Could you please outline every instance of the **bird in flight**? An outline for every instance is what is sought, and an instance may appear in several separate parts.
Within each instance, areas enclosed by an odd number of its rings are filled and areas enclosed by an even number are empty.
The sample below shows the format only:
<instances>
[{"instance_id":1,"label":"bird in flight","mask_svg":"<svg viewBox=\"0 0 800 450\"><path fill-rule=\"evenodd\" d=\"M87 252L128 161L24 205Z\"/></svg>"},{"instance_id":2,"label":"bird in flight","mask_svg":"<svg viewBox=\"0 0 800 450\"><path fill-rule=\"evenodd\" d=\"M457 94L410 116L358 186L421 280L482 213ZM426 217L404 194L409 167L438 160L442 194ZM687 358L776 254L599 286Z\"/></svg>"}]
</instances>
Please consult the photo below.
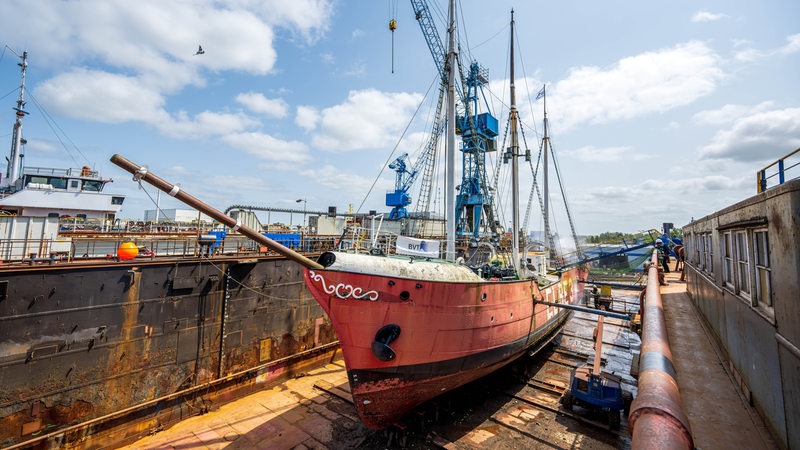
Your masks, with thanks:
<instances>
[{"instance_id":1,"label":"bird in flight","mask_svg":"<svg viewBox=\"0 0 800 450\"><path fill-rule=\"evenodd\" d=\"M205 52L200 44L198 47L197 53L196 51L195 55L201 55L205 53Z\"/></svg>"}]
</instances>

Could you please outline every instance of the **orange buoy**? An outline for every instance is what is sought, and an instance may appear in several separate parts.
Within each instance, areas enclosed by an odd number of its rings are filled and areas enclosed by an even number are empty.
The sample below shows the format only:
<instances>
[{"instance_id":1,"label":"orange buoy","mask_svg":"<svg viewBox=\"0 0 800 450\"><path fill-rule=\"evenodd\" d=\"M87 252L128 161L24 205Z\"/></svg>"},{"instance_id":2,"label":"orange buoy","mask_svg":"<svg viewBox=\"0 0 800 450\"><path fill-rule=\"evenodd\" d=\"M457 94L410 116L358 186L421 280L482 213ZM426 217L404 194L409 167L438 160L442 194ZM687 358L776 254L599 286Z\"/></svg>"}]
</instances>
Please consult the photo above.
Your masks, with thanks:
<instances>
[{"instance_id":1,"label":"orange buoy","mask_svg":"<svg viewBox=\"0 0 800 450\"><path fill-rule=\"evenodd\" d=\"M136 257L139 253L138 246L133 242L125 242L120 245L118 249L117 254L120 260L130 260Z\"/></svg>"}]
</instances>

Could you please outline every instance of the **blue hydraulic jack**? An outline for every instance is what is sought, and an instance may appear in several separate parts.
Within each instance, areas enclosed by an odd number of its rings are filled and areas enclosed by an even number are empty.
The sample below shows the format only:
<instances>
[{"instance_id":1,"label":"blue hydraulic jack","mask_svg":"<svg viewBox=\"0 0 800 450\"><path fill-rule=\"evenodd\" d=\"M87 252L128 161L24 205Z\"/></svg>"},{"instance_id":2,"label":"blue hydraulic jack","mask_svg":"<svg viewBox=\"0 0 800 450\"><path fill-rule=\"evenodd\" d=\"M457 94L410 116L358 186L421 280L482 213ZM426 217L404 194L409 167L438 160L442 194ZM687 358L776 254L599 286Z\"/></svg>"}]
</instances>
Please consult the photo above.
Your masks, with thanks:
<instances>
[{"instance_id":1,"label":"blue hydraulic jack","mask_svg":"<svg viewBox=\"0 0 800 450\"><path fill-rule=\"evenodd\" d=\"M597 311L599 315L597 327L595 331L595 345L596 353L592 364L588 363L573 370L570 379L570 387L566 390L561 398L561 404L567 409L571 411L574 405L578 405L590 410L606 414L609 426L613 429L618 429L620 425L620 411L624 411L626 418L633 398L631 393L623 390L621 386L621 377L601 371L601 359L603 324L604 316L601 311Z\"/></svg>"}]
</instances>

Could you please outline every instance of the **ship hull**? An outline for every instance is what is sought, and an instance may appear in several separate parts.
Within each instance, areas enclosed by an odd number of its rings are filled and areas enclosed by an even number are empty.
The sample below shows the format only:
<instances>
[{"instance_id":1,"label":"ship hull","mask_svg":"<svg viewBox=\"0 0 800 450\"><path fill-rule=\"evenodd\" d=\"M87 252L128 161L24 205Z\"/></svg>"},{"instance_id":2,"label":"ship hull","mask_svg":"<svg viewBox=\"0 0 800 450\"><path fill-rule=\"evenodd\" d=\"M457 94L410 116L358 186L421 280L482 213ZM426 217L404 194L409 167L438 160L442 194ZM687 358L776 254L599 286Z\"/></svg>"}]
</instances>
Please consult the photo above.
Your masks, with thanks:
<instances>
[{"instance_id":1,"label":"ship hull","mask_svg":"<svg viewBox=\"0 0 800 450\"><path fill-rule=\"evenodd\" d=\"M399 421L405 413L436 396L479 378L509 363L544 341L561 327L568 314L565 309L538 304L536 300L574 304L581 299L586 273L576 268L562 274L559 279L542 288L534 281L446 281L444 276L428 279L399 277L401 270L389 275L331 269L304 269L304 276L310 292L328 314L339 338L356 409L363 423L371 429L380 429ZM389 258L364 256L367 266L381 266ZM422 263L400 262L397 265Z\"/></svg>"}]
</instances>

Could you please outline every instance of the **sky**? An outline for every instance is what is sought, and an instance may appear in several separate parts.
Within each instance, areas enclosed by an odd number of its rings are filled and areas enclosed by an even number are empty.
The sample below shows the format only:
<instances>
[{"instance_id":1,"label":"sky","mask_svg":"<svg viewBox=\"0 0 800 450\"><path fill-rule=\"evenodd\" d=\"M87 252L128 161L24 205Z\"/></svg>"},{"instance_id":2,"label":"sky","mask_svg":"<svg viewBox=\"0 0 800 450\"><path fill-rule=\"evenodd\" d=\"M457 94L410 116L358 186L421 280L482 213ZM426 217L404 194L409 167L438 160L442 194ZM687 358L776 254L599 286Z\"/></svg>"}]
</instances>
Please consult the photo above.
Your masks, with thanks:
<instances>
[{"instance_id":1,"label":"sky","mask_svg":"<svg viewBox=\"0 0 800 450\"><path fill-rule=\"evenodd\" d=\"M233 204L326 211L330 205L341 211L388 211L383 196L395 186L394 172L385 166L406 151L413 165L425 141L436 97L436 68L409 2L322 0L139 1L113 0L5 0L0 3L0 106L1 141L10 143L19 78L18 55L28 51L27 110L24 127L26 165L40 167L93 167L112 180L105 191L127 195L120 218L142 218L146 209L154 209L155 189L140 186L108 159L117 152L222 211ZM680 226L756 194L755 172L800 147L800 3L795 0L746 0L676 1L665 4L616 0L544 2L498 0L491 3L464 0L457 5L461 63L478 61L490 74L480 103L498 117L503 131L509 105L509 25L511 9L515 10L515 83L524 139L537 160L542 130L542 102L535 95L546 84L548 130L576 233L633 232L660 227L665 221ZM428 1L444 43L446 1ZM522 161L521 199L528 200L532 177L528 163ZM563 235L570 228L563 213L554 215L554 229ZM501 211L508 211L507 188L501 183L496 194ZM554 209L563 196L557 186L550 189ZM526 221L530 230L541 229L540 214ZM161 208L184 207L162 195ZM489 170L494 171L497 154L489 154ZM394 17L398 28L392 33L387 24ZM500 213L502 223L511 224L508 214ZM300 221L296 216L269 220ZM441 199L431 207L442 210Z\"/></svg>"}]
</instances>

